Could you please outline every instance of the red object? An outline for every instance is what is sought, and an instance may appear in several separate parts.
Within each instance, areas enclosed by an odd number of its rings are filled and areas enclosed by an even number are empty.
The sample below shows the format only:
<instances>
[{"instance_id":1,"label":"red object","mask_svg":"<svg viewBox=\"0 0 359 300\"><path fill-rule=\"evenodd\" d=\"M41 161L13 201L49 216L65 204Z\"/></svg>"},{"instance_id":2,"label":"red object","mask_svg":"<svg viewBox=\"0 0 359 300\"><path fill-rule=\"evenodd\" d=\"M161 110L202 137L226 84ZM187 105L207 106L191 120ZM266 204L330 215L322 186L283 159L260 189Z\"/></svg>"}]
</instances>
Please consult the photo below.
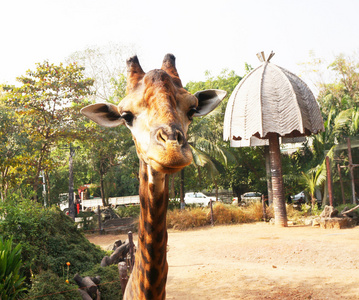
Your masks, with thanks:
<instances>
[{"instance_id":1,"label":"red object","mask_svg":"<svg viewBox=\"0 0 359 300\"><path fill-rule=\"evenodd\" d=\"M79 214L80 204L78 202L76 205L77 210L77 214Z\"/></svg>"}]
</instances>

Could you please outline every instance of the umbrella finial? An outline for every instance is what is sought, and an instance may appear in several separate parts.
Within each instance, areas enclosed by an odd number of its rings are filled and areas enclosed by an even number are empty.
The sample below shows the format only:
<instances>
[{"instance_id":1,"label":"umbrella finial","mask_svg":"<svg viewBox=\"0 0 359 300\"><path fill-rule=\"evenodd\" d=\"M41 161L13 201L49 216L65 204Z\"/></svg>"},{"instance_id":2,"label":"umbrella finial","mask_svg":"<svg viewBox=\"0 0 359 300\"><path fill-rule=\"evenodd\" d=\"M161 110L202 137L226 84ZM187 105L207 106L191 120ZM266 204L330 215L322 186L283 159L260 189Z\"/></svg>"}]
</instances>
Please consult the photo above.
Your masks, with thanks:
<instances>
[{"instance_id":1,"label":"umbrella finial","mask_svg":"<svg viewBox=\"0 0 359 300\"><path fill-rule=\"evenodd\" d=\"M265 56L263 51L259 52L256 54L258 58L260 61L260 62L264 62L265 60Z\"/></svg>"},{"instance_id":2,"label":"umbrella finial","mask_svg":"<svg viewBox=\"0 0 359 300\"><path fill-rule=\"evenodd\" d=\"M272 50L267 60L267 62L270 62L270 60L275 54Z\"/></svg>"},{"instance_id":3,"label":"umbrella finial","mask_svg":"<svg viewBox=\"0 0 359 300\"><path fill-rule=\"evenodd\" d=\"M266 61L264 51L260 51L262 52L259 52L256 54L258 58L260 61L261 62L266 62L264 61L270 62L270 60L275 54L272 50L267 60Z\"/></svg>"}]
</instances>

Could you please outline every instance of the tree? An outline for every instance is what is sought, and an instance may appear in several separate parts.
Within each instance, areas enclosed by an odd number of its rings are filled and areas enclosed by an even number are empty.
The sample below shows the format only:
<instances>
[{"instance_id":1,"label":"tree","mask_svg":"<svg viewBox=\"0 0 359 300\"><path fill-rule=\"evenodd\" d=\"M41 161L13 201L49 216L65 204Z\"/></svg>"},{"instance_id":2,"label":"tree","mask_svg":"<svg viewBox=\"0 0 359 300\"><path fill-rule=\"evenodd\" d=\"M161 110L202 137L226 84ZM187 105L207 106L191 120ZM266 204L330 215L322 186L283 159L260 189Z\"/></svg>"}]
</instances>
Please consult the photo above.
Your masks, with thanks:
<instances>
[{"instance_id":1,"label":"tree","mask_svg":"<svg viewBox=\"0 0 359 300\"><path fill-rule=\"evenodd\" d=\"M227 164L228 159L235 159L229 150L226 148L226 144L222 142L223 122L223 118L225 107L225 103L222 102L216 110L207 116L194 120L189 129L188 134L188 141L191 146L193 157L193 165L197 168L199 177L201 182L201 168L205 168L215 188L217 196L218 198L218 182L217 180L221 166ZM229 96L240 80L240 76L236 75L234 71L223 70L221 74L215 78L210 76L210 73L206 72L207 80L204 82L189 82L186 86L186 88L189 92L194 93L201 90L210 89L221 89L226 91Z\"/></svg>"},{"instance_id":2,"label":"tree","mask_svg":"<svg viewBox=\"0 0 359 300\"><path fill-rule=\"evenodd\" d=\"M75 138L81 133L76 121L79 117L79 104L84 102L86 97L91 94L90 89L94 81L89 78L84 78L83 72L84 68L75 63L65 66L61 63L58 67L45 61L44 63L38 63L35 71L28 70L25 76L18 77L17 80L21 83L21 87L9 86L3 86L6 92L6 104L15 110L20 122L22 131L25 132L31 142L31 158L22 164L27 165L30 171L30 183L36 193L39 186L39 175L42 170L50 171L54 166L49 155L57 142Z\"/></svg>"},{"instance_id":3,"label":"tree","mask_svg":"<svg viewBox=\"0 0 359 300\"><path fill-rule=\"evenodd\" d=\"M106 199L105 184L104 180L107 173L114 167L123 164L127 157L134 153L131 150L134 146L131 136L124 126L121 126L113 128L107 128L101 127L94 123L89 122L87 125L91 130L83 145L88 150L87 155L88 160L99 175L101 196L104 206L108 205Z\"/></svg>"},{"instance_id":4,"label":"tree","mask_svg":"<svg viewBox=\"0 0 359 300\"><path fill-rule=\"evenodd\" d=\"M324 164L325 156L329 156L333 159L342 161L342 165L346 160L346 137L356 137L358 133L359 117L358 109L359 99L359 62L357 57L340 54L336 56L335 60L328 67L334 79L332 83L325 83L322 81L317 84L319 90L319 94L317 99L320 105L324 122L325 131L318 134L312 138L313 159L308 163L308 169ZM315 59L311 65L314 69L314 73L323 68L319 67L324 63L319 59ZM337 168L332 171L334 180L337 179L336 174ZM334 185L334 193L341 194L336 191L339 185ZM353 149L353 157L358 155L356 149ZM323 204L325 203L327 197L324 197ZM359 176L357 169L355 177Z\"/></svg>"},{"instance_id":5,"label":"tree","mask_svg":"<svg viewBox=\"0 0 359 300\"><path fill-rule=\"evenodd\" d=\"M28 137L21 129L20 123L14 111L8 107L0 99L0 187L1 201L6 201L8 190L18 185L26 173L23 167L21 167L22 163L27 160L28 152L27 154ZM21 173L25 173L22 176Z\"/></svg>"},{"instance_id":6,"label":"tree","mask_svg":"<svg viewBox=\"0 0 359 300\"><path fill-rule=\"evenodd\" d=\"M310 170L310 171L306 173L302 172L302 180L306 190L307 190L310 196L312 208L313 210L316 202L315 194L316 188L322 184L325 181L326 177L325 169L324 169L323 165L319 165L318 168Z\"/></svg>"},{"instance_id":7,"label":"tree","mask_svg":"<svg viewBox=\"0 0 359 300\"><path fill-rule=\"evenodd\" d=\"M126 67L125 61L134 51L132 46L126 46L114 43L110 43L104 46L92 46L82 51L78 51L71 54L67 60L69 62L76 62L85 67L85 75L94 79L93 91L95 91L94 96L91 100L108 101L114 100L113 97L116 96L117 89L124 83L126 88L126 81L123 74L125 73Z\"/></svg>"}]
</instances>

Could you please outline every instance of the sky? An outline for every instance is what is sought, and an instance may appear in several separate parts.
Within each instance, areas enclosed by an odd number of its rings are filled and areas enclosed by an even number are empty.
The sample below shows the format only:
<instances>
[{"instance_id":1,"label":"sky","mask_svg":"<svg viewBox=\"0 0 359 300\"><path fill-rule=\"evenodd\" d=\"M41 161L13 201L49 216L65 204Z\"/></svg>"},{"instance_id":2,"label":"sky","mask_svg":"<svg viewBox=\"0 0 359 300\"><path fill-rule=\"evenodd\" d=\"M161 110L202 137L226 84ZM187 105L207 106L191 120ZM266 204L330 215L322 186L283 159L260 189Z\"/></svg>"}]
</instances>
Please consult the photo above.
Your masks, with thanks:
<instances>
[{"instance_id":1,"label":"sky","mask_svg":"<svg viewBox=\"0 0 359 300\"><path fill-rule=\"evenodd\" d=\"M15 78L25 74L26 70L36 68L35 63L47 60L51 63L65 62L66 58L74 52L83 50L92 46L104 46L110 43L118 43L132 46L134 54L138 54L142 68L146 71L160 67L165 53L173 53L176 57L176 66L183 82L205 80L205 71L210 71L213 76L218 76L223 69L233 70L239 75L243 75L245 62L256 68L260 63L256 56L257 52L264 51L267 57L272 50L276 53L271 62L300 76L303 69L302 63L310 61L311 53L329 63L340 53L350 55L359 49L359 0L299 0L253 0L249 1L235 0L212 1L186 0L100 0L0 0L0 28L1 32L0 55L0 83L16 84Z\"/></svg>"}]
</instances>

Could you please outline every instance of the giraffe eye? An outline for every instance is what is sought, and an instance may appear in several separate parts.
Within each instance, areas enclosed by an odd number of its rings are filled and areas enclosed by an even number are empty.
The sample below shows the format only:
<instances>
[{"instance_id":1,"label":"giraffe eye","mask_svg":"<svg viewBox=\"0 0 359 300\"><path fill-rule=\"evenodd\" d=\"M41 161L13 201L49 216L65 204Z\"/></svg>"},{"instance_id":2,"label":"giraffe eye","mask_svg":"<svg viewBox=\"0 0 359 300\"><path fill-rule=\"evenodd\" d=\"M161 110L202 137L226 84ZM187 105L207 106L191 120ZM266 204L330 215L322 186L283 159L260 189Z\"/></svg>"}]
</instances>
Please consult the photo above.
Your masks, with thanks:
<instances>
[{"instance_id":1,"label":"giraffe eye","mask_svg":"<svg viewBox=\"0 0 359 300\"><path fill-rule=\"evenodd\" d=\"M195 113L199 113L199 112L196 108L192 108L188 111L187 115L188 119L192 121L193 120L193 116Z\"/></svg>"},{"instance_id":2,"label":"giraffe eye","mask_svg":"<svg viewBox=\"0 0 359 300\"><path fill-rule=\"evenodd\" d=\"M127 124L131 126L132 124L133 118L134 120L134 115L130 112L124 112L121 114L121 118L123 118L126 122Z\"/></svg>"}]
</instances>

